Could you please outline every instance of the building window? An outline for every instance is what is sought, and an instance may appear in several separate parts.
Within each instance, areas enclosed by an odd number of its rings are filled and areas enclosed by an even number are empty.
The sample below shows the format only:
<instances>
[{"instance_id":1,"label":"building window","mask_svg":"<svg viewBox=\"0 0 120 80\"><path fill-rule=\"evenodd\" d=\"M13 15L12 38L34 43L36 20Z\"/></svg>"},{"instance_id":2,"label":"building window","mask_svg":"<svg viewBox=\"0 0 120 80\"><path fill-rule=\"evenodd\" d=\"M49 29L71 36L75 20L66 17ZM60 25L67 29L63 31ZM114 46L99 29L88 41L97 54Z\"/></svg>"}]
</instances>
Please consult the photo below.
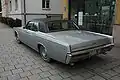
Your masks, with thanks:
<instances>
[{"instance_id":1,"label":"building window","mask_svg":"<svg viewBox=\"0 0 120 80\"><path fill-rule=\"evenodd\" d=\"M42 0L42 8L45 9L50 9L50 0Z\"/></svg>"},{"instance_id":2,"label":"building window","mask_svg":"<svg viewBox=\"0 0 120 80\"><path fill-rule=\"evenodd\" d=\"M12 2L10 0L10 11L12 11Z\"/></svg>"},{"instance_id":3,"label":"building window","mask_svg":"<svg viewBox=\"0 0 120 80\"><path fill-rule=\"evenodd\" d=\"M15 10L18 10L18 0L15 0Z\"/></svg>"}]
</instances>

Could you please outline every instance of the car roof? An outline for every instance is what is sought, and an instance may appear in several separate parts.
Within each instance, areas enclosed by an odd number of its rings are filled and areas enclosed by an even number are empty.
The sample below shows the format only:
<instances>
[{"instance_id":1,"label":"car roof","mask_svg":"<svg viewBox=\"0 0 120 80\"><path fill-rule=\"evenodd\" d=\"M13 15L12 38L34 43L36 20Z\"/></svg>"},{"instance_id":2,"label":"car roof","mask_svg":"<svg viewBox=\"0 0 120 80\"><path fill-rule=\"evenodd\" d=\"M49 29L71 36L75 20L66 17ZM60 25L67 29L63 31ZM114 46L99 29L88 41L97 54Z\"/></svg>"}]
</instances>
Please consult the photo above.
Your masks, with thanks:
<instances>
[{"instance_id":1,"label":"car roof","mask_svg":"<svg viewBox=\"0 0 120 80\"><path fill-rule=\"evenodd\" d=\"M34 19L30 21L37 22L41 22L39 21L45 22L58 21L63 20L61 19L56 19L46 18L43 18L39 19ZM63 21L65 21L64 19Z\"/></svg>"}]
</instances>

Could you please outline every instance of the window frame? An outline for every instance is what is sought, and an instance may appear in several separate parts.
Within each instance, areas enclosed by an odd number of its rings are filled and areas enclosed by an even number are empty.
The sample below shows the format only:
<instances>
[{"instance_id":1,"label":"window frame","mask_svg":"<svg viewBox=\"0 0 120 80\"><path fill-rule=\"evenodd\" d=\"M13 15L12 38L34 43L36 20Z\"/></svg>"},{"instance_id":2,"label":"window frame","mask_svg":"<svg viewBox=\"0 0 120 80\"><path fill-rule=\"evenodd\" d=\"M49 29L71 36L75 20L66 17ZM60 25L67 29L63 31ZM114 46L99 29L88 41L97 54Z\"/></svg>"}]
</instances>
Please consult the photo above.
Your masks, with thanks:
<instances>
[{"instance_id":1,"label":"window frame","mask_svg":"<svg viewBox=\"0 0 120 80\"><path fill-rule=\"evenodd\" d=\"M46 33L48 32L48 30L44 22L40 21L38 25L39 25L39 31L39 32ZM43 31L42 32L40 27L43 26L42 28L45 30Z\"/></svg>"},{"instance_id":2,"label":"window frame","mask_svg":"<svg viewBox=\"0 0 120 80\"><path fill-rule=\"evenodd\" d=\"M10 6L9 10L11 13L12 9L12 1L10 0L9 3L9 8Z\"/></svg>"},{"instance_id":3,"label":"window frame","mask_svg":"<svg viewBox=\"0 0 120 80\"><path fill-rule=\"evenodd\" d=\"M30 30L35 32L39 31L38 23L36 22L32 22L32 26L31 27L33 27L35 25L37 29L38 30L33 30L30 28Z\"/></svg>"},{"instance_id":4,"label":"window frame","mask_svg":"<svg viewBox=\"0 0 120 80\"><path fill-rule=\"evenodd\" d=\"M50 0L43 0L42 1L42 9L45 10L50 10ZM48 4L49 7L47 7L47 1L49 2L49 6Z\"/></svg>"},{"instance_id":5,"label":"window frame","mask_svg":"<svg viewBox=\"0 0 120 80\"><path fill-rule=\"evenodd\" d=\"M30 30L30 27L29 29L27 28L30 23L33 25L33 22L29 21L25 27L25 29Z\"/></svg>"},{"instance_id":6,"label":"window frame","mask_svg":"<svg viewBox=\"0 0 120 80\"><path fill-rule=\"evenodd\" d=\"M19 10L18 9L18 0L15 0L15 11Z\"/></svg>"},{"instance_id":7,"label":"window frame","mask_svg":"<svg viewBox=\"0 0 120 80\"><path fill-rule=\"evenodd\" d=\"M64 22L64 21L68 21L69 23L72 23L73 27L71 27L76 29L73 29L73 30L80 30L79 26L74 21L71 20L63 20L61 21L61 20L56 20L56 21L49 21L46 23L47 24L48 30L49 32L48 33L52 33L52 32L68 31L69 29L68 30L59 30L59 31L56 30L51 30L49 26L49 23L53 23L54 24L55 23L56 24L55 22ZM72 29L71 30L72 30Z\"/></svg>"}]
</instances>

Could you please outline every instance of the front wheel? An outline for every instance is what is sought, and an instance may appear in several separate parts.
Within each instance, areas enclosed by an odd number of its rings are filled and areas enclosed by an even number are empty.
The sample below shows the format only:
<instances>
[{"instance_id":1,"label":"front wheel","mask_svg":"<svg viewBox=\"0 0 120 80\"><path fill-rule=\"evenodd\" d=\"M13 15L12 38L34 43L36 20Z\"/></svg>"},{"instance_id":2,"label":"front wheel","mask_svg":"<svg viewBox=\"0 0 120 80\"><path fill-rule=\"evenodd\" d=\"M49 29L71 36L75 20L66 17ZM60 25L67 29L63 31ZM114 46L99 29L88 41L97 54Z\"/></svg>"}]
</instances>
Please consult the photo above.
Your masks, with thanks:
<instances>
[{"instance_id":1,"label":"front wheel","mask_svg":"<svg viewBox=\"0 0 120 80\"><path fill-rule=\"evenodd\" d=\"M43 60L49 63L50 63L52 59L47 55L46 50L45 48L41 47L40 46L39 53L40 53Z\"/></svg>"},{"instance_id":2,"label":"front wheel","mask_svg":"<svg viewBox=\"0 0 120 80\"><path fill-rule=\"evenodd\" d=\"M17 43L20 44L21 44L21 42L17 34L16 39Z\"/></svg>"}]
</instances>

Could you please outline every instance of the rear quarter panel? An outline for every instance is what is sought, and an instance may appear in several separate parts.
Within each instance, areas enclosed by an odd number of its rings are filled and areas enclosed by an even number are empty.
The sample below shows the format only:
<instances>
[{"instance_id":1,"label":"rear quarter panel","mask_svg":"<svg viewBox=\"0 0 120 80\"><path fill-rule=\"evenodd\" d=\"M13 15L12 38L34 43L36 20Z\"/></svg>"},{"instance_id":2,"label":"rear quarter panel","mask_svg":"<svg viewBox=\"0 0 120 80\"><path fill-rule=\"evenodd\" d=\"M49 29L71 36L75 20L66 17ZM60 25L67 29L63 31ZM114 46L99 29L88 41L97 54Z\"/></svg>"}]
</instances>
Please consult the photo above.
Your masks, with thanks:
<instances>
[{"instance_id":1,"label":"rear quarter panel","mask_svg":"<svg viewBox=\"0 0 120 80\"><path fill-rule=\"evenodd\" d=\"M37 38L39 44L41 44L45 47L47 51L47 55L51 58L58 61L65 63L66 55L68 51L69 53L69 45L60 41L57 40L53 38L48 35L44 34L46 35L40 36L42 37L38 36L38 40ZM42 35L42 34L41 33L41 35Z\"/></svg>"},{"instance_id":2,"label":"rear quarter panel","mask_svg":"<svg viewBox=\"0 0 120 80\"><path fill-rule=\"evenodd\" d=\"M47 41L48 55L52 58L58 61L65 63L66 56L69 50L68 49L69 47L62 44L61 43L49 40L47 40Z\"/></svg>"}]
</instances>

